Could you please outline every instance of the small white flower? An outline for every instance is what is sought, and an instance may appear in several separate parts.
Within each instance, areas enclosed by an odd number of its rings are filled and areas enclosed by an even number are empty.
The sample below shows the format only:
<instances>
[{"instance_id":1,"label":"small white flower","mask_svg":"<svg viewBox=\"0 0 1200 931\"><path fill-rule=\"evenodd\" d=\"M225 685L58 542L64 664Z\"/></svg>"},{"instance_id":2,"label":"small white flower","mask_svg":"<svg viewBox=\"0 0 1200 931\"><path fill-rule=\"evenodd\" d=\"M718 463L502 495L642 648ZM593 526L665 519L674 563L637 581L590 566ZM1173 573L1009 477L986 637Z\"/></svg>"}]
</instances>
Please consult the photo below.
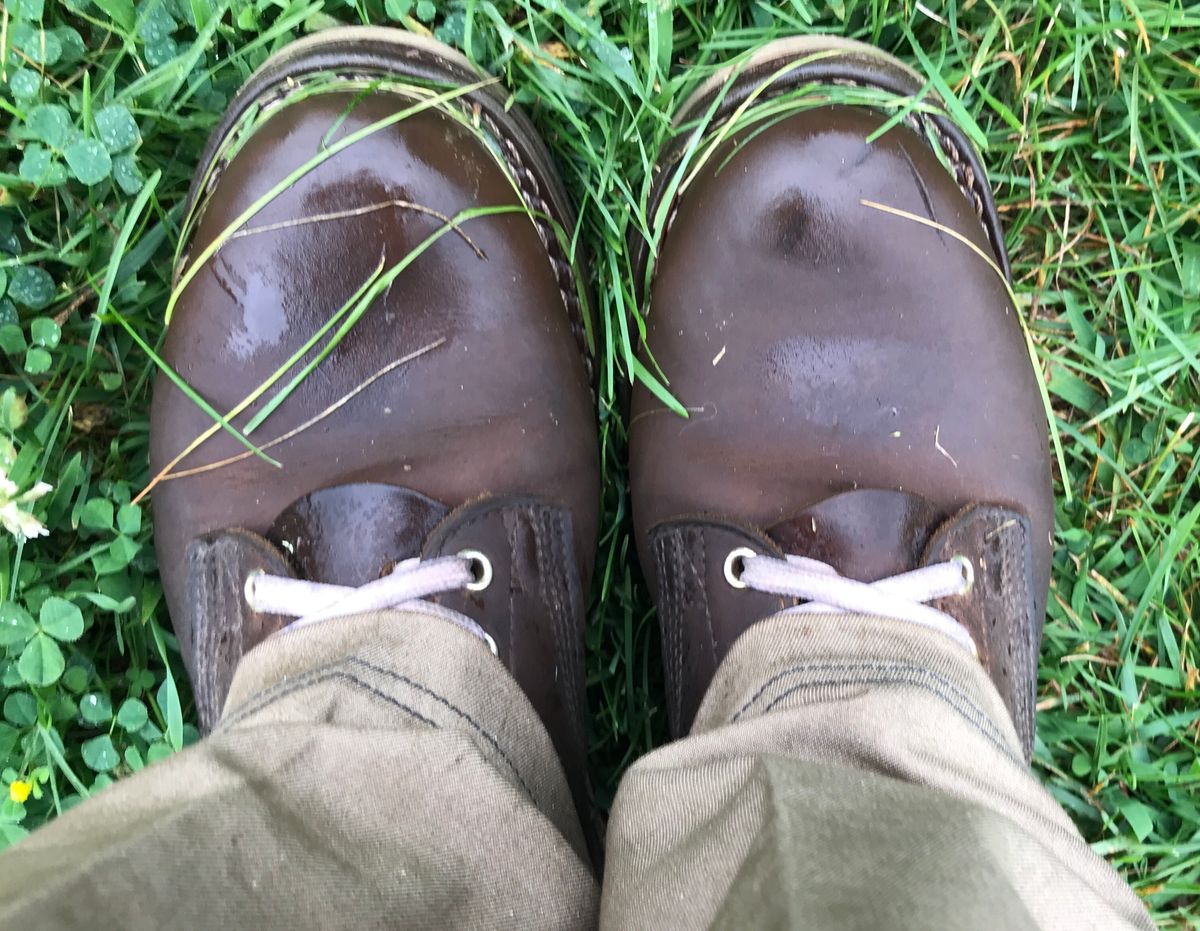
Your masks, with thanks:
<instances>
[{"instance_id":1,"label":"small white flower","mask_svg":"<svg viewBox=\"0 0 1200 931\"><path fill-rule=\"evenodd\" d=\"M6 469L0 468L0 524L18 539L30 539L46 535L48 532L44 525L32 514L20 506L31 504L52 490L52 485L40 481L32 488L18 495L18 486L8 478Z\"/></svg>"}]
</instances>

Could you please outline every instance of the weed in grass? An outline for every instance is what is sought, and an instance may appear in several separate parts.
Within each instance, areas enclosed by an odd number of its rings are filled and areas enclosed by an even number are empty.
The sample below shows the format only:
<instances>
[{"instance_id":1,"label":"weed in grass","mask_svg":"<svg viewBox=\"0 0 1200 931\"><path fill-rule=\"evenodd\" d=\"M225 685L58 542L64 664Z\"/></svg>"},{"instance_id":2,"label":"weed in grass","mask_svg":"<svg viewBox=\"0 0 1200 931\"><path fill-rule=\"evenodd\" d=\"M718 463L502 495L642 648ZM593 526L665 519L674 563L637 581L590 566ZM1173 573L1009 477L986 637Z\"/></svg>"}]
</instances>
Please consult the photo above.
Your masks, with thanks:
<instances>
[{"instance_id":1,"label":"weed in grass","mask_svg":"<svg viewBox=\"0 0 1200 931\"><path fill-rule=\"evenodd\" d=\"M663 225L648 207L655 162L681 100L715 70L779 35L834 32L877 44L913 65L984 152L1006 228L1017 301L1033 345L1061 446L1054 578L1041 671L1036 769L1097 848L1118 866L1166 926L1189 927L1200 882L1200 655L1196 630L1200 364L1200 9L1165 0L903 3L878 0L698 2L461 0L8 0L0 10L0 349L7 361L0 388L0 710L0 843L9 843L90 793L197 738L157 580L146 512L132 498L147 482L147 394L184 230L186 192L210 128L251 70L292 37L339 22L388 23L430 34L459 48L512 94L543 132L581 209L577 226L562 233L587 267L598 304L597 350L606 514L588 637L593 760L605 798L628 762L664 736L655 622L631 547L622 401L626 376L639 377L668 401L670 374L634 362L646 281L634 281L628 243L654 239ZM931 99L862 101L903 120ZM818 103L835 91L810 88Z\"/></svg>"}]
</instances>

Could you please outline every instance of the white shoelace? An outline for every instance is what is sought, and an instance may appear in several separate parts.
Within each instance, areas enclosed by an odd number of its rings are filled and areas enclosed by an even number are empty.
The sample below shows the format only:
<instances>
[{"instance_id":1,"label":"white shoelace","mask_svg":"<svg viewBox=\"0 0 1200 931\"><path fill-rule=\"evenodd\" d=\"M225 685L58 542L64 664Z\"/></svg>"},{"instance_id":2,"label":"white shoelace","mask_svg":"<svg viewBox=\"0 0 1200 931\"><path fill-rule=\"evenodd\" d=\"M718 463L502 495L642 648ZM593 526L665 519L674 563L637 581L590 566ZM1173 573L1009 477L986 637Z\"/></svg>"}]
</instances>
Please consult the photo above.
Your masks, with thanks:
<instances>
[{"instance_id":1,"label":"white shoelace","mask_svg":"<svg viewBox=\"0 0 1200 931\"><path fill-rule=\"evenodd\" d=\"M947 562L932 565L870 583L865 583L841 576L831 565L807 557L788 556L783 559L760 555L747 547L732 550L725 561L725 576L731 586L804 599L806 603L787 610L787 614L851 612L877 615L918 624L948 636L974 656L978 656L976 646L968 630L952 616L927 604L932 600L963 594L970 589L974 580L973 568L968 558L957 556Z\"/></svg>"},{"instance_id":2,"label":"white shoelace","mask_svg":"<svg viewBox=\"0 0 1200 931\"><path fill-rule=\"evenodd\" d=\"M297 618L284 629L291 629L346 615L385 609L415 610L436 615L450 621L485 641L495 655L498 651L494 639L478 624L464 615L423 600L432 595L465 589L475 591L486 589L491 582L492 568L488 558L477 551L466 550L456 555L427 560L413 558L400 562L390 574L359 587L340 586L272 575L264 572L251 573L246 580L244 593L247 604L257 612Z\"/></svg>"}]
</instances>

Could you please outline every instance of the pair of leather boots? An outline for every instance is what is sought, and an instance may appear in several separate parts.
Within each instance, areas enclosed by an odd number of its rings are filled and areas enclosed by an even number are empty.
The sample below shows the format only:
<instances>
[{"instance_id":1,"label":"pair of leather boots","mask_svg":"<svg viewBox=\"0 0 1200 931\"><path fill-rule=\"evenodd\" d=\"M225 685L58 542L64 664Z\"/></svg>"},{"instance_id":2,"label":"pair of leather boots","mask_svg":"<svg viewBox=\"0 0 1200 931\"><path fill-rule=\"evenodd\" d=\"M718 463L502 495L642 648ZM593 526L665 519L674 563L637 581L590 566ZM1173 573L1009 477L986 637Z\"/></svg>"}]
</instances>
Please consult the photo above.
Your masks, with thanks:
<instances>
[{"instance_id":1,"label":"pair of leather boots","mask_svg":"<svg viewBox=\"0 0 1200 931\"><path fill-rule=\"evenodd\" d=\"M595 323L569 245L576 217L549 155L529 121L450 48L397 30L346 28L291 44L251 77L214 132L190 192L178 292L162 352L168 365L239 432L267 405L275 405L245 444L224 428L196 447L214 421L164 373L155 386L151 427L152 469L175 472L155 490L155 534L167 601L206 731L215 724L239 657L293 620L254 600L246 582L262 575L313 583L314 601L427 565L463 567L463 584L426 594L424 603L464 621L491 646L547 724L581 808L585 803L584 606L596 550L600 493L595 397ZM660 155L647 216L665 216L657 244L633 243L636 283L646 289L640 361L663 375L690 417L682 419L639 383L629 411L630 481L639 557L659 609L671 731L685 734L720 660L749 625L784 609L894 616L941 629L978 653L1031 750L1036 663L1048 582L1053 514L1044 406L1011 294L1002 231L984 172L962 130L932 108L917 108L875 138L889 116L866 106L769 107L808 86L839 85L917 96L925 83L885 53L848 41L806 38L776 42L700 87L676 115L676 140Z\"/></svg>"}]
</instances>

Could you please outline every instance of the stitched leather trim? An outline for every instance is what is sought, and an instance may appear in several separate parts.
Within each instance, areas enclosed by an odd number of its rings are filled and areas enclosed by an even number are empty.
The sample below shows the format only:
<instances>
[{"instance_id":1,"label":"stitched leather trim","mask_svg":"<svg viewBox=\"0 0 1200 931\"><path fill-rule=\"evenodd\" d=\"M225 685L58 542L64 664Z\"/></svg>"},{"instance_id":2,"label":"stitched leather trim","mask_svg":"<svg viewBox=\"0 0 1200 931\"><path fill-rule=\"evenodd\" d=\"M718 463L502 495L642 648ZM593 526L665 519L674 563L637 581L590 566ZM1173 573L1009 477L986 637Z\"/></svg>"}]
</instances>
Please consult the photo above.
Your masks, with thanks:
<instances>
[{"instance_id":1,"label":"stitched leather trim","mask_svg":"<svg viewBox=\"0 0 1200 931\"><path fill-rule=\"evenodd\" d=\"M738 637L753 624L797 602L796 600L729 586L724 576L724 561L731 550L742 546L774 557L782 555L770 539L757 531L718 518L698 517L665 522L651 529L649 536L654 559L654 584L664 658L668 717L673 735L680 736L688 731L716 669Z\"/></svg>"},{"instance_id":2,"label":"stitched leather trim","mask_svg":"<svg viewBox=\"0 0 1200 931\"><path fill-rule=\"evenodd\" d=\"M973 505L960 511L936 532L926 552L924 563L941 562L962 554L972 561L975 581L969 593L937 601L935 606L957 618L971 632L984 665L1011 713L1027 759L1032 756L1035 728L1037 665L1043 622L1036 612L1030 523L1024 515L1009 509L988 505Z\"/></svg>"},{"instance_id":3,"label":"stitched leather trim","mask_svg":"<svg viewBox=\"0 0 1200 931\"><path fill-rule=\"evenodd\" d=\"M191 679L202 732L207 733L217 725L237 665L243 655L287 622L285 618L253 612L246 604L243 594L246 577L253 571L260 570L276 575L291 576L292 572L285 558L262 537L247 530L231 529L198 537L189 543L185 555L187 569L185 601L192 638Z\"/></svg>"},{"instance_id":4,"label":"stitched leather trim","mask_svg":"<svg viewBox=\"0 0 1200 931\"><path fill-rule=\"evenodd\" d=\"M668 715L673 731L680 731L679 723L683 718L683 647L685 616L691 607L694 613L703 613L704 623L700 631L689 631L689 635L712 638L711 617L702 569L703 563L703 536L697 529L681 528L656 534L652 538L656 576L658 580L658 607L667 691ZM689 554L699 549L699 560L689 558ZM715 661L708 664L715 673Z\"/></svg>"}]
</instances>

